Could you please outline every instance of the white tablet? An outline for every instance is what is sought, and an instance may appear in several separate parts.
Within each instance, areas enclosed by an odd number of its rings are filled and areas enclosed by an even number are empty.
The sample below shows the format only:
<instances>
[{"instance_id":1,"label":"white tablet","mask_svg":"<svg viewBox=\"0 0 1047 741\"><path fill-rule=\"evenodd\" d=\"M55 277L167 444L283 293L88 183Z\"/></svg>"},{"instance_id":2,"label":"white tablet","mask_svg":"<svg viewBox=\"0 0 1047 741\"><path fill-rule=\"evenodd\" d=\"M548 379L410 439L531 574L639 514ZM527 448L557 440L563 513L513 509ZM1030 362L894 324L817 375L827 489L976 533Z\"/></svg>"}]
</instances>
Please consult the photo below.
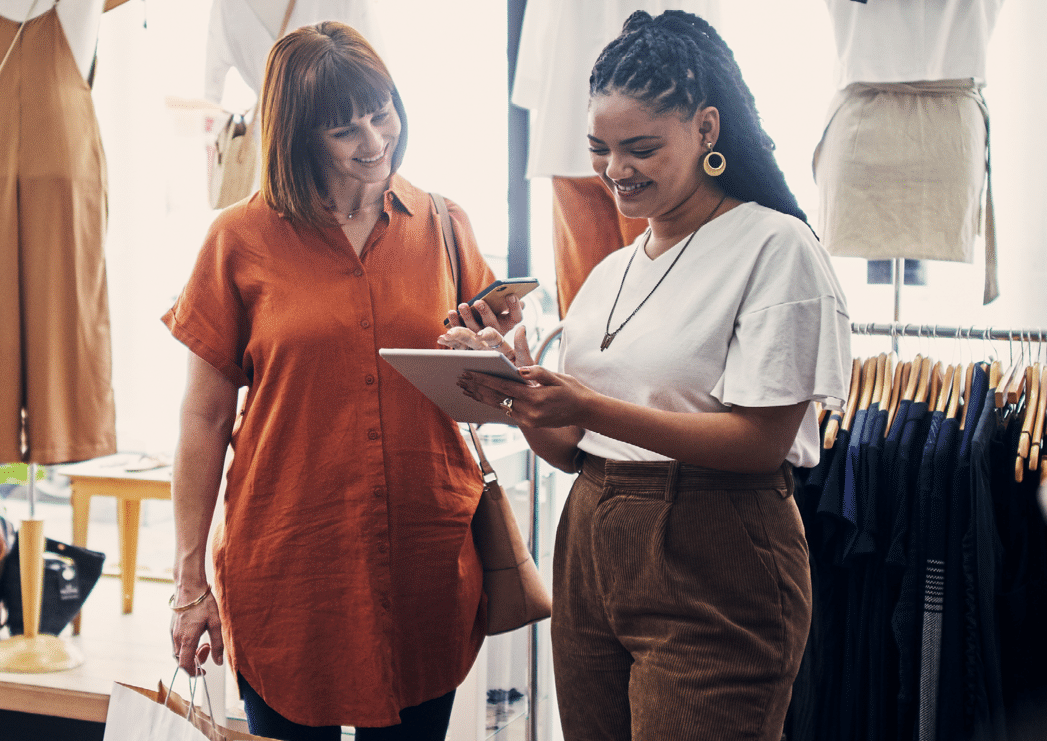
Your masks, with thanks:
<instances>
[{"instance_id":1,"label":"white tablet","mask_svg":"<svg viewBox=\"0 0 1047 741\"><path fill-rule=\"evenodd\" d=\"M458 376L467 371L471 371L493 375L522 383L526 383L512 362L498 351L480 351L441 349L401 349L381 348L379 354L424 394L456 421L478 424L488 422L513 424L501 409L486 405L467 396L457 384Z\"/></svg>"}]
</instances>

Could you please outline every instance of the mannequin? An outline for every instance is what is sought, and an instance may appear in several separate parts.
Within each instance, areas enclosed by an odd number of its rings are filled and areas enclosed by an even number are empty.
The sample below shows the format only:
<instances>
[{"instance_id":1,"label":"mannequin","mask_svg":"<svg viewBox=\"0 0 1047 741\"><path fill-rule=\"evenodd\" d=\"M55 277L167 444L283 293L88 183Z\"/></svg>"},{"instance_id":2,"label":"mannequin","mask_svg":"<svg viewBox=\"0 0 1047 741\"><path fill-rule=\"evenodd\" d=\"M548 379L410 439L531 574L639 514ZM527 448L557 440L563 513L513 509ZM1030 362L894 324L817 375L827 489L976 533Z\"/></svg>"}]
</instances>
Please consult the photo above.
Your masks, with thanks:
<instances>
[{"instance_id":1,"label":"mannequin","mask_svg":"<svg viewBox=\"0 0 1047 741\"><path fill-rule=\"evenodd\" d=\"M104 248L108 203L105 159L87 78L94 55L101 13L122 2L98 0L15 0L0 0L0 50L13 50L0 74L0 173L0 290L7 303L0 317L0 352L13 371L0 376L0 460L54 465L116 453L115 406L111 378L111 346Z\"/></svg>"},{"instance_id":2,"label":"mannequin","mask_svg":"<svg viewBox=\"0 0 1047 741\"><path fill-rule=\"evenodd\" d=\"M57 4L57 14L74 58L83 77L87 79L95 51L99 24L102 12L110 10L122 4L128 0L60 0ZM34 0L0 0L0 16L19 23L25 20ZM55 0L37 0L28 18L36 18L56 6Z\"/></svg>"},{"instance_id":3,"label":"mannequin","mask_svg":"<svg viewBox=\"0 0 1047 741\"><path fill-rule=\"evenodd\" d=\"M833 25L837 54L837 95L831 103L823 136L813 156L820 201L818 231L830 254L871 259L924 259L972 262L975 236L982 227L982 197L988 181L988 109L983 97L988 42L1003 0L914 0L868 3L845 0L825 0ZM986 279L983 301L988 304L997 294L991 190L989 186L985 206Z\"/></svg>"}]
</instances>

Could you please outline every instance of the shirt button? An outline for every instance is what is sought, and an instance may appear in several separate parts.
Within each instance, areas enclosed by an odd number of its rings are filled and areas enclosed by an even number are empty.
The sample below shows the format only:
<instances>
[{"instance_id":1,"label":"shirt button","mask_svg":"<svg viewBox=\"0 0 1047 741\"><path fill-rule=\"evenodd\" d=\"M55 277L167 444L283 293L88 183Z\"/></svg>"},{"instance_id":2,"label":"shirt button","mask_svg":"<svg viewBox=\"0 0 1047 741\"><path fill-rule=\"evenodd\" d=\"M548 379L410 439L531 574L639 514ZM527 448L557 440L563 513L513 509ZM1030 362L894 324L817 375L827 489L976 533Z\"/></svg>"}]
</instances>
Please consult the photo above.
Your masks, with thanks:
<instances>
[{"instance_id":1,"label":"shirt button","mask_svg":"<svg viewBox=\"0 0 1047 741\"><path fill-rule=\"evenodd\" d=\"M372 429L368 431L367 436L369 440L376 440L379 438L379 434L377 430Z\"/></svg>"},{"instance_id":2,"label":"shirt button","mask_svg":"<svg viewBox=\"0 0 1047 741\"><path fill-rule=\"evenodd\" d=\"M373 489L373 493L376 498L380 498L382 497L384 493L384 489L381 487L376 487Z\"/></svg>"},{"instance_id":3,"label":"shirt button","mask_svg":"<svg viewBox=\"0 0 1047 741\"><path fill-rule=\"evenodd\" d=\"M377 549L379 553L384 554L387 552L388 548L386 542L379 542L377 545Z\"/></svg>"},{"instance_id":4,"label":"shirt button","mask_svg":"<svg viewBox=\"0 0 1047 741\"><path fill-rule=\"evenodd\" d=\"M370 321L365 319L360 321L360 326L365 329L370 327Z\"/></svg>"},{"instance_id":5,"label":"shirt button","mask_svg":"<svg viewBox=\"0 0 1047 741\"><path fill-rule=\"evenodd\" d=\"M368 385L372 385L375 381L375 377L372 375L369 375L365 376L365 383Z\"/></svg>"},{"instance_id":6,"label":"shirt button","mask_svg":"<svg viewBox=\"0 0 1047 741\"><path fill-rule=\"evenodd\" d=\"M353 275L356 277L362 277L364 273L362 269L357 268L354 272Z\"/></svg>"}]
</instances>

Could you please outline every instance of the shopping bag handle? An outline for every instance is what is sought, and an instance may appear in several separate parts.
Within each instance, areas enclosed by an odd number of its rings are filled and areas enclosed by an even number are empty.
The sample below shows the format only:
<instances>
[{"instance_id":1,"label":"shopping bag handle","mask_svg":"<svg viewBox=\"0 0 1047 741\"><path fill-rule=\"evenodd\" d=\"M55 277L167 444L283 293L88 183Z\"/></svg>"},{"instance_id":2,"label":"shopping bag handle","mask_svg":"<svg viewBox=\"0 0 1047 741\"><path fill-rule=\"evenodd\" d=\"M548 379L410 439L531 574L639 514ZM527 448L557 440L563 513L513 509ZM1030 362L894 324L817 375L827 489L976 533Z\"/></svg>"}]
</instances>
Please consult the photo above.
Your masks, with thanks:
<instances>
[{"instance_id":1,"label":"shopping bag handle","mask_svg":"<svg viewBox=\"0 0 1047 741\"><path fill-rule=\"evenodd\" d=\"M194 656L195 667L197 671L195 675L188 675L190 692L188 700L189 710L185 720L192 722L195 712L195 695L198 678L203 675L201 663L198 656ZM220 729L214 711L206 681L204 681L203 686L212 728L216 736L225 740L226 736ZM167 702L173 690L173 686L181 669L180 665L176 665L166 696L162 700L162 704L167 708Z\"/></svg>"}]
</instances>

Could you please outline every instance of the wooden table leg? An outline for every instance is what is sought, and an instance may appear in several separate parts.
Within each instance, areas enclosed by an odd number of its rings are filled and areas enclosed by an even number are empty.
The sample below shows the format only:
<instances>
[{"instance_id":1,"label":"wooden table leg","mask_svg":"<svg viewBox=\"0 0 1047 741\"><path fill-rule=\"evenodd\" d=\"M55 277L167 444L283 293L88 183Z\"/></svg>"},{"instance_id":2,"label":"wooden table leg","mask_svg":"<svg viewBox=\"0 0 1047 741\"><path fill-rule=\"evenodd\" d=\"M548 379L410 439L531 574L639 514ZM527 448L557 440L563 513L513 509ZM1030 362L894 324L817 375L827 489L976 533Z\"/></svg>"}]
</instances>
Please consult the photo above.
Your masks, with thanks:
<instances>
[{"instance_id":1,"label":"wooden table leg","mask_svg":"<svg viewBox=\"0 0 1047 741\"><path fill-rule=\"evenodd\" d=\"M70 495L72 511L72 541L75 546L86 547L87 541L88 526L90 514L90 504L91 496L78 489L75 484L71 482L70 489ZM73 617L72 626L73 635L80 635L82 611Z\"/></svg>"},{"instance_id":2,"label":"wooden table leg","mask_svg":"<svg viewBox=\"0 0 1047 741\"><path fill-rule=\"evenodd\" d=\"M121 571L123 614L133 613L134 592L137 566L138 535L139 530L141 502L137 499L118 500L118 526L120 543Z\"/></svg>"}]
</instances>

